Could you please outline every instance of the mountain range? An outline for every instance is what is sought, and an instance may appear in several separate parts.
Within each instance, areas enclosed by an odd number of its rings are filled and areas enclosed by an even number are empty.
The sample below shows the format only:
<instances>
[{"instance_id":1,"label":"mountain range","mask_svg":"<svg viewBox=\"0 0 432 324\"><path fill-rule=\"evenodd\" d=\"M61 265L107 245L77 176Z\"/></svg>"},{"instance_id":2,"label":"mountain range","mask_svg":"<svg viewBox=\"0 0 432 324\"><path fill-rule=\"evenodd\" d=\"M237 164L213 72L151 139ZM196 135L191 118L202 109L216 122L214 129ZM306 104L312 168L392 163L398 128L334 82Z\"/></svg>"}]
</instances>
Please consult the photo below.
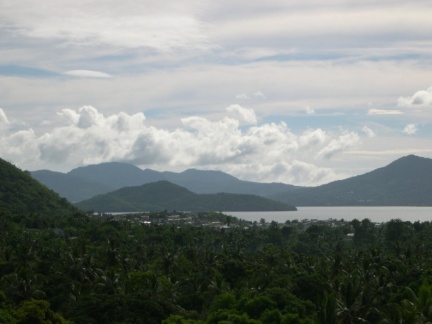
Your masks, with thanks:
<instances>
[{"instance_id":1,"label":"mountain range","mask_svg":"<svg viewBox=\"0 0 432 324\"><path fill-rule=\"evenodd\" d=\"M168 172L160 172L148 169L143 170L131 164L115 162L81 167L66 173L61 173L45 170L31 172L33 177L71 201L77 202L114 191L124 187L139 186L160 181L167 181L187 189L196 194L206 194L227 193L255 195L279 201L283 203L295 206L411 206L432 206L432 159L410 155L401 158L383 167L361 175L315 187L302 187L280 183L260 183L240 180L223 172L191 169L180 173Z\"/></svg>"},{"instance_id":2,"label":"mountain range","mask_svg":"<svg viewBox=\"0 0 432 324\"><path fill-rule=\"evenodd\" d=\"M143 170L131 164L116 162L97 164L74 169L67 173L62 173L45 170L34 171L30 173L36 179L72 202L77 202L91 198L97 195L104 194L125 187L141 185L159 181L167 181L185 188L197 194L227 193L256 195L266 197L273 195L288 193L296 188L296 186L279 183L260 183L240 180L230 175L220 171L202 170L190 169L180 173L170 172L160 172L148 169Z\"/></svg>"}]
</instances>

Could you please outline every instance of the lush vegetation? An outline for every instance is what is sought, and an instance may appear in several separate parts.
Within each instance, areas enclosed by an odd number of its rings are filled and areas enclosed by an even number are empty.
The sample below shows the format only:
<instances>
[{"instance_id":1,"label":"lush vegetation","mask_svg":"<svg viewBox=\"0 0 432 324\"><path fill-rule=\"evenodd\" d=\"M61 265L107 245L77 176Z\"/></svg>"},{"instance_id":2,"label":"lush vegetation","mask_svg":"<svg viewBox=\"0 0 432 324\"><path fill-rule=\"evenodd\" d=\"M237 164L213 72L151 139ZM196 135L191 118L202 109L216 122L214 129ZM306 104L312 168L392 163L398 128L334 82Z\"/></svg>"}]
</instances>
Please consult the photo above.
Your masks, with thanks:
<instances>
[{"instance_id":1,"label":"lush vegetation","mask_svg":"<svg viewBox=\"0 0 432 324\"><path fill-rule=\"evenodd\" d=\"M303 222L288 222L284 224L252 224L247 230L237 219L220 214L210 215L228 225L229 229L217 229L200 226L141 225L105 217L93 217L78 214L61 217L0 212L0 322L6 323L129 323L425 323L432 318L432 223L405 223L396 219L379 227L368 220L347 222L337 221L318 224L307 224ZM163 217L163 214L154 214L149 218ZM355 236L346 237L351 231Z\"/></svg>"},{"instance_id":2,"label":"lush vegetation","mask_svg":"<svg viewBox=\"0 0 432 324\"><path fill-rule=\"evenodd\" d=\"M432 320L432 227L431 222L413 223L394 220L379 226L367 220L347 222L342 220L321 223L289 222L283 224L259 222L246 226L245 222L219 213L198 215L198 221L187 221L188 217L171 218L164 212L151 214L148 218L139 216L134 223L131 218L117 219L112 217L84 215L59 196L36 182L26 173L0 159L0 290L0 323L247 323L426 323ZM178 188L179 192L169 193L175 198L186 194ZM206 226L217 223L225 226Z\"/></svg>"},{"instance_id":3,"label":"lush vegetation","mask_svg":"<svg viewBox=\"0 0 432 324\"><path fill-rule=\"evenodd\" d=\"M60 197L58 194L47 188L32 178L30 174L22 171L4 160L0 159L0 210L4 210L22 213L56 213L60 215L77 212L77 209L70 204L66 199Z\"/></svg>"},{"instance_id":4,"label":"lush vegetation","mask_svg":"<svg viewBox=\"0 0 432 324\"><path fill-rule=\"evenodd\" d=\"M97 196L88 200L78 203L77 206L84 210L90 210L106 212L160 211L165 209L169 210L192 211L281 211L297 210L296 208L286 204L261 197L252 195L226 194L227 193L199 195L194 193L184 188L166 181L161 181L134 187L126 187L104 195Z\"/></svg>"}]
</instances>

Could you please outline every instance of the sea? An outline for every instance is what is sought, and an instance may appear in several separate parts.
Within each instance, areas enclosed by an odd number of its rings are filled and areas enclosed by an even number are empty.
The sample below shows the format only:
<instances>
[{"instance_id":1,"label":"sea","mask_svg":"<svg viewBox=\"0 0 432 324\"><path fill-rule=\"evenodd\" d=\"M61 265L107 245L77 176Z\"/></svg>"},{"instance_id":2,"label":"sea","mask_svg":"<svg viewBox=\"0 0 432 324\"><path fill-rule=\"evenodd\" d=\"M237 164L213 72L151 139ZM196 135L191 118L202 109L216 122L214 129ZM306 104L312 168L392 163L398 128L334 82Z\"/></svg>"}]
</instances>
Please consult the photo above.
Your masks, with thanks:
<instances>
[{"instance_id":1,"label":"sea","mask_svg":"<svg viewBox=\"0 0 432 324\"><path fill-rule=\"evenodd\" d=\"M414 222L418 221L423 222L428 221L432 221L432 207L399 207L393 206L389 207L383 206L378 207L297 207L298 211L264 212L232 212L228 211L222 213L246 220L259 222L262 218L267 222L275 221L282 224L288 220L296 220L300 221L305 220L340 220L351 221L355 219L362 220L366 218L375 223L382 223L387 222L393 219L399 219L403 221L407 221Z\"/></svg>"}]
</instances>

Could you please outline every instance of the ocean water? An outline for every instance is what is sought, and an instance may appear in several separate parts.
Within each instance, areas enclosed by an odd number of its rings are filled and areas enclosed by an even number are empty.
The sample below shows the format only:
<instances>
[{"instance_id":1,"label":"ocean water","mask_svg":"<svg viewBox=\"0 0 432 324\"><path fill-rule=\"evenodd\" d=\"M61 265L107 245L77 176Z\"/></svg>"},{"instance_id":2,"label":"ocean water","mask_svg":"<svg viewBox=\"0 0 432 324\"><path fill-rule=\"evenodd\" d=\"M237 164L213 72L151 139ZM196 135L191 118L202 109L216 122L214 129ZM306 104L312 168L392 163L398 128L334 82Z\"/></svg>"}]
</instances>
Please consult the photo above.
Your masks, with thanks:
<instances>
[{"instance_id":1,"label":"ocean water","mask_svg":"<svg viewBox=\"0 0 432 324\"><path fill-rule=\"evenodd\" d=\"M397 207L393 206L389 207L383 207L378 207L297 207L298 211L268 212L223 212L226 214L250 221L259 221L263 218L268 222L275 221L279 223L283 223L288 220L297 220L301 221L307 219L327 220L332 219L350 221L354 219L362 220L367 218L374 222L380 223L389 221L392 219L399 219L412 222L418 221L422 222L427 221L432 221L432 207Z\"/></svg>"}]
</instances>

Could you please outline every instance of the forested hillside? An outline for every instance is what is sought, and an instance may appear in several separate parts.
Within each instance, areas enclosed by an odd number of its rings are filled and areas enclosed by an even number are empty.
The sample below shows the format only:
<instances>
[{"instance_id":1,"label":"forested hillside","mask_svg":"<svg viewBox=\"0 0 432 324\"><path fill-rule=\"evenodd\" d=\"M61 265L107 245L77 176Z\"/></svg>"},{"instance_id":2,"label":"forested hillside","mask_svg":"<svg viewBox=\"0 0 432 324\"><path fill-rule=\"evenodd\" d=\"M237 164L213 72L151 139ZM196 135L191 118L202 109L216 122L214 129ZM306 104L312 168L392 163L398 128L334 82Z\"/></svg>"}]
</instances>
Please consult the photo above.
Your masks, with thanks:
<instances>
[{"instance_id":1,"label":"forested hillside","mask_svg":"<svg viewBox=\"0 0 432 324\"><path fill-rule=\"evenodd\" d=\"M47 213L61 215L61 214L77 212L79 210L74 207L65 199L60 197L58 194L47 188L34 179L30 174L19 169L13 165L1 159L0 160L0 210L25 214L30 213L36 213L40 214Z\"/></svg>"},{"instance_id":2,"label":"forested hillside","mask_svg":"<svg viewBox=\"0 0 432 324\"><path fill-rule=\"evenodd\" d=\"M77 204L78 207L84 210L89 210L107 212L119 212L154 211L170 210L187 211L284 211L297 210L292 206L258 196L251 195L229 194L225 193L201 195L196 194L184 188L166 181L160 181L140 186L123 188L113 192L95 197Z\"/></svg>"}]
</instances>

